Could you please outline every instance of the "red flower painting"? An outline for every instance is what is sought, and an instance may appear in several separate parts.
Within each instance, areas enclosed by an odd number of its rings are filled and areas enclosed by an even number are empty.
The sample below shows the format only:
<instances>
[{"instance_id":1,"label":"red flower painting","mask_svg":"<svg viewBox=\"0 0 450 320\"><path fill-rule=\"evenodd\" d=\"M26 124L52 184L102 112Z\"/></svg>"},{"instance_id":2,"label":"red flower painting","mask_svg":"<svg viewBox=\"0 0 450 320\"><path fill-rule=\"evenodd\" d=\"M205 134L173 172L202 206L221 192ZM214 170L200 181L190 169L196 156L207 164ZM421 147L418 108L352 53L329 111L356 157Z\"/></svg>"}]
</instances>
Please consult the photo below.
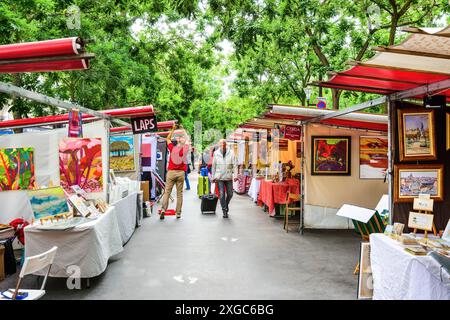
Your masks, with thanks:
<instances>
[{"instance_id":1,"label":"red flower painting","mask_svg":"<svg viewBox=\"0 0 450 320\"><path fill-rule=\"evenodd\" d=\"M60 180L61 186L69 193L73 192L70 187L73 185L78 185L87 192L100 192L103 190L102 167L102 161L101 138L66 138L59 144Z\"/></svg>"}]
</instances>

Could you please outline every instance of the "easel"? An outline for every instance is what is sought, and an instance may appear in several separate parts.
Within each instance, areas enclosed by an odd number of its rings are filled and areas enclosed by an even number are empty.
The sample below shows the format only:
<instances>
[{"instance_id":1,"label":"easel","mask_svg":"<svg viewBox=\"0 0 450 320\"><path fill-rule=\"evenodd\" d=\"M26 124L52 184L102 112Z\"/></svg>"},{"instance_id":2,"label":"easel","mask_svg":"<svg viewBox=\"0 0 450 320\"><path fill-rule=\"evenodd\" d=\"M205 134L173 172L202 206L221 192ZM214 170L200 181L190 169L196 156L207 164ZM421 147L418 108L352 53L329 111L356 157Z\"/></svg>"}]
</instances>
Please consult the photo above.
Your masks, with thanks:
<instances>
[{"instance_id":1,"label":"easel","mask_svg":"<svg viewBox=\"0 0 450 320\"><path fill-rule=\"evenodd\" d=\"M413 210L417 210L417 213L422 214L428 214L433 215L433 208L434 200L430 198L430 195L425 195L421 194L418 198L414 199L413 208ZM437 236L437 231L433 218L432 226L432 230L434 235ZM424 229L424 238L428 238L428 230ZM415 236L416 234L418 229L414 227L413 232Z\"/></svg>"}]
</instances>

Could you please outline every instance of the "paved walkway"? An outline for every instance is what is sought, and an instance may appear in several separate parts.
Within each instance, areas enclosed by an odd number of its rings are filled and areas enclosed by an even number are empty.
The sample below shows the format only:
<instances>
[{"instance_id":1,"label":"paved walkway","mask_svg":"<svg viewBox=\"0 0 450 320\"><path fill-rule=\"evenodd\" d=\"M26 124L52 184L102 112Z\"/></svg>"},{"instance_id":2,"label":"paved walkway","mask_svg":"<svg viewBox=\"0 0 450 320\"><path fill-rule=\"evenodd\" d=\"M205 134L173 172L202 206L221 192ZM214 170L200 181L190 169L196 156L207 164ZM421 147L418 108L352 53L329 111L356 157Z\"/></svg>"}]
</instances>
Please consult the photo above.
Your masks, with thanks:
<instances>
[{"instance_id":1,"label":"paved walkway","mask_svg":"<svg viewBox=\"0 0 450 320\"><path fill-rule=\"evenodd\" d=\"M45 299L234 299L354 299L356 295L357 277L352 274L359 251L359 239L352 231L306 230L303 236L294 231L287 234L283 231L281 220L271 218L245 196L235 195L232 200L229 220L223 219L219 204L216 215L201 215L200 202L196 195L196 175L191 175L191 190L184 193L185 197L183 218L177 221L174 216L168 216L161 222L158 215L144 219L143 225L137 229L122 253L114 258L103 275L91 280L91 289L67 290L63 279L49 279Z\"/></svg>"}]
</instances>

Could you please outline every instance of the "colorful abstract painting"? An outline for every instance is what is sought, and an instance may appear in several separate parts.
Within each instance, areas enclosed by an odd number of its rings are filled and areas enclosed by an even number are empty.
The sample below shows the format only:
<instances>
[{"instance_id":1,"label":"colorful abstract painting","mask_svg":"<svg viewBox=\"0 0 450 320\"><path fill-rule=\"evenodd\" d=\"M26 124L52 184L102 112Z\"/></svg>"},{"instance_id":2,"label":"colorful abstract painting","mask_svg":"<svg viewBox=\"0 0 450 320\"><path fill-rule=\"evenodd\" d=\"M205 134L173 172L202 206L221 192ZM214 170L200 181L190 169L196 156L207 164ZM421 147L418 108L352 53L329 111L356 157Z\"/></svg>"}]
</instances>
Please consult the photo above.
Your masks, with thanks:
<instances>
[{"instance_id":1,"label":"colorful abstract painting","mask_svg":"<svg viewBox=\"0 0 450 320\"><path fill-rule=\"evenodd\" d=\"M326 136L312 136L312 153L311 160L312 166L311 175L350 175L351 168L350 163L350 155L351 137L347 136L346 137Z\"/></svg>"},{"instance_id":2,"label":"colorful abstract painting","mask_svg":"<svg viewBox=\"0 0 450 320\"><path fill-rule=\"evenodd\" d=\"M59 146L60 178L60 183L61 185L67 193L73 193L71 186L74 185L78 185L88 193L95 192L101 192L103 189L103 182L102 175L103 171L102 164L102 157L101 138L66 138L61 141Z\"/></svg>"},{"instance_id":3,"label":"colorful abstract painting","mask_svg":"<svg viewBox=\"0 0 450 320\"><path fill-rule=\"evenodd\" d=\"M51 187L53 188L40 189L32 190L28 191L28 194L35 219L40 219L45 217L59 215L57 214L67 213L69 210L64 191L61 187Z\"/></svg>"},{"instance_id":4,"label":"colorful abstract painting","mask_svg":"<svg viewBox=\"0 0 450 320\"><path fill-rule=\"evenodd\" d=\"M360 136L360 179L384 179L388 165L388 140L386 136Z\"/></svg>"},{"instance_id":5,"label":"colorful abstract painting","mask_svg":"<svg viewBox=\"0 0 450 320\"><path fill-rule=\"evenodd\" d=\"M122 136L110 136L110 168L117 172L126 171L131 171L135 170L134 151L134 139L133 135L126 135Z\"/></svg>"},{"instance_id":6,"label":"colorful abstract painting","mask_svg":"<svg viewBox=\"0 0 450 320\"><path fill-rule=\"evenodd\" d=\"M35 171L33 153L33 148L9 148L5 149L0 149L0 191L15 190L21 190L32 189L35 184Z\"/></svg>"}]
</instances>

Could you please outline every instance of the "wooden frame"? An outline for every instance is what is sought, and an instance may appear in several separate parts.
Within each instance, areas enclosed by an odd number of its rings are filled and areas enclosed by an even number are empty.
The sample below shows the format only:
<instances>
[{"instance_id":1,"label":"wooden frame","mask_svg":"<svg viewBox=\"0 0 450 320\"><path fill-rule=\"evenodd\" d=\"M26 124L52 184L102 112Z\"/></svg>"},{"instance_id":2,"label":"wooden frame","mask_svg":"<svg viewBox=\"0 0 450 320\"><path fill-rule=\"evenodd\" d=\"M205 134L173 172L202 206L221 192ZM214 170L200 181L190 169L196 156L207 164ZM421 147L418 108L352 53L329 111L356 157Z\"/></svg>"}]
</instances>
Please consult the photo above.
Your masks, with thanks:
<instances>
[{"instance_id":1,"label":"wooden frame","mask_svg":"<svg viewBox=\"0 0 450 320\"><path fill-rule=\"evenodd\" d=\"M417 195L406 196L402 196L400 190L400 175L402 171L411 172L430 172L437 171L437 195L430 197L436 201L444 201L444 166L440 164L416 165L409 165L394 165L394 202L412 202L420 193L424 193L422 189L418 191Z\"/></svg>"},{"instance_id":2,"label":"wooden frame","mask_svg":"<svg viewBox=\"0 0 450 320\"><path fill-rule=\"evenodd\" d=\"M332 175L351 176L351 136L311 136L311 175ZM324 170L322 171L316 170L316 140L345 140L346 144L346 171L338 171Z\"/></svg>"},{"instance_id":3,"label":"wooden frame","mask_svg":"<svg viewBox=\"0 0 450 320\"><path fill-rule=\"evenodd\" d=\"M398 125L399 147L399 155L400 161L434 160L438 159L437 158L436 153L436 148L435 133L434 128L435 120L434 110L418 109L398 109ZM428 115L428 122L427 120L428 128L429 143L430 153L407 154L408 150L406 144L406 129L405 118L408 116L418 116L421 115ZM417 133L418 136L421 133ZM418 140L416 143L420 143Z\"/></svg>"},{"instance_id":4,"label":"wooden frame","mask_svg":"<svg viewBox=\"0 0 450 320\"><path fill-rule=\"evenodd\" d=\"M357 299L372 299L373 295L373 280L371 267L370 254L370 242L361 242L360 247L360 254L358 270L358 282L357 295Z\"/></svg>"},{"instance_id":5,"label":"wooden frame","mask_svg":"<svg viewBox=\"0 0 450 320\"><path fill-rule=\"evenodd\" d=\"M450 148L450 113L446 113L446 150L449 150Z\"/></svg>"}]
</instances>

